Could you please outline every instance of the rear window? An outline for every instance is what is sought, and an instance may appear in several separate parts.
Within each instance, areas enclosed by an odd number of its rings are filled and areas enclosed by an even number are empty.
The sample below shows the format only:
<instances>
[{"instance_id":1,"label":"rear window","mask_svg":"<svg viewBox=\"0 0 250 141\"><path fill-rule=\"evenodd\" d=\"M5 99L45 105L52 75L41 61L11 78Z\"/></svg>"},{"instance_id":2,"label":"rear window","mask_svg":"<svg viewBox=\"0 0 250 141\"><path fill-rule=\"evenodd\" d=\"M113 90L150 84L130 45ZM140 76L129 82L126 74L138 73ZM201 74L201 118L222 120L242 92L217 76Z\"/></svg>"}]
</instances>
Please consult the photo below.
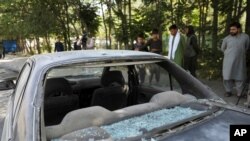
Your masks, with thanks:
<instances>
[{"instance_id":1,"label":"rear window","mask_svg":"<svg viewBox=\"0 0 250 141\"><path fill-rule=\"evenodd\" d=\"M83 66L69 66L65 67L61 67L55 68L49 71L48 76L48 78L61 77L85 77L83 78L92 77L100 77L102 75L103 67L90 68L86 68Z\"/></svg>"},{"instance_id":2,"label":"rear window","mask_svg":"<svg viewBox=\"0 0 250 141\"><path fill-rule=\"evenodd\" d=\"M181 88L179 84L175 79L174 77L169 74L167 70L164 69L157 64L143 64L139 65L136 65L136 70L138 74L139 78L139 81L142 86L152 87L153 88L160 89L164 91L174 90L175 91L182 92Z\"/></svg>"}]
</instances>

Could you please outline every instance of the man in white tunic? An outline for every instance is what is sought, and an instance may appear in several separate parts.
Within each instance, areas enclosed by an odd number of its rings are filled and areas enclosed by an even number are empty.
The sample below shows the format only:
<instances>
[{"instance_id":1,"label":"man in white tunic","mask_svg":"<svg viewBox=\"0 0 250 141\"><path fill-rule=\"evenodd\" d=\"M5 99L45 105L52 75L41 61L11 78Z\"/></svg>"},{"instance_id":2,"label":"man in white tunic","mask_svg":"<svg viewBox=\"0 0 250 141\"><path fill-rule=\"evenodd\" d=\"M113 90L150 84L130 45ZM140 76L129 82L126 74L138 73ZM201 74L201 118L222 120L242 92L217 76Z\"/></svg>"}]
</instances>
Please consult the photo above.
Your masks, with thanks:
<instances>
[{"instance_id":1,"label":"man in white tunic","mask_svg":"<svg viewBox=\"0 0 250 141\"><path fill-rule=\"evenodd\" d=\"M227 93L224 95L228 97L232 95L232 90L235 84L237 92L237 96L240 96L241 91L242 91L244 80L245 80L247 76L246 63L246 52L249 46L249 37L246 33L241 33L241 27L240 23L236 22L231 24L230 25L230 35L229 35L223 39L223 42L221 48L224 53L223 66L223 77L224 85L226 92Z\"/></svg>"}]
</instances>

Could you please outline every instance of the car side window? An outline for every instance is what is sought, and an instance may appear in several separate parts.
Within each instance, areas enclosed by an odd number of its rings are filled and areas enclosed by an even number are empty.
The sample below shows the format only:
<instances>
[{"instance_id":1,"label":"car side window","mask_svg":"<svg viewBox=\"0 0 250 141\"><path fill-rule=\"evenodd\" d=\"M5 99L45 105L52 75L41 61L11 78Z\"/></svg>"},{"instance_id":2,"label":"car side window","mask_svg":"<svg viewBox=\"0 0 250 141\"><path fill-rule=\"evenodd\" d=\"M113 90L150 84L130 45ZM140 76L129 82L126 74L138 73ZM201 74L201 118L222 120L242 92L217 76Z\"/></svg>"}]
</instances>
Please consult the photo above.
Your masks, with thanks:
<instances>
[{"instance_id":1,"label":"car side window","mask_svg":"<svg viewBox=\"0 0 250 141\"><path fill-rule=\"evenodd\" d=\"M139 77L139 81L140 85L150 87L156 88L166 91L172 90L171 89L176 91L181 92L181 90L180 86L173 76L170 76L168 72L157 64L143 64L139 65L136 65L136 69Z\"/></svg>"},{"instance_id":2,"label":"car side window","mask_svg":"<svg viewBox=\"0 0 250 141\"><path fill-rule=\"evenodd\" d=\"M14 98L13 113L14 121L14 123L17 115L18 110L19 111L20 106L23 95L23 93L25 89L27 82L30 73L31 67L29 63L26 63L23 68L21 72L20 73L17 83L14 93Z\"/></svg>"}]
</instances>

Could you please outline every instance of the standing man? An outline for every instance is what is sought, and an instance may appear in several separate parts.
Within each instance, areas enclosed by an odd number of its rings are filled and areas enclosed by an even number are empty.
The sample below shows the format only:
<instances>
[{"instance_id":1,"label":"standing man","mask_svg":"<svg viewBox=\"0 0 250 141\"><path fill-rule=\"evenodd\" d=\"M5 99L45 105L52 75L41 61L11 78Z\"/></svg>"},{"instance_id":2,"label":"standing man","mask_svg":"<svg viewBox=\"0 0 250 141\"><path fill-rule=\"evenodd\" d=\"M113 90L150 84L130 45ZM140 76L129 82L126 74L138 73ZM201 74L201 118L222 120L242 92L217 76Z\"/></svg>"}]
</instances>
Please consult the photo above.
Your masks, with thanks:
<instances>
[{"instance_id":1,"label":"standing man","mask_svg":"<svg viewBox=\"0 0 250 141\"><path fill-rule=\"evenodd\" d=\"M181 66L183 66L184 53L184 49L186 44L185 43L185 37L178 31L178 27L174 24L169 27L170 34L169 43L168 41L169 46L168 55L169 59L174 61L177 64Z\"/></svg>"},{"instance_id":2,"label":"standing man","mask_svg":"<svg viewBox=\"0 0 250 141\"><path fill-rule=\"evenodd\" d=\"M84 32L81 39L82 47L83 50L86 50L87 48L87 41L88 37L86 36L88 36L86 32Z\"/></svg>"},{"instance_id":3,"label":"standing man","mask_svg":"<svg viewBox=\"0 0 250 141\"><path fill-rule=\"evenodd\" d=\"M55 44L55 48L54 52L59 52L64 51L64 47L63 44L60 40L60 38L58 38L56 43Z\"/></svg>"},{"instance_id":4,"label":"standing man","mask_svg":"<svg viewBox=\"0 0 250 141\"><path fill-rule=\"evenodd\" d=\"M139 33L141 34L138 34L136 39L136 43L133 45L132 50L137 51L141 51L148 52L148 49L145 45L144 37L144 33ZM142 65L138 65L139 74L140 78L140 82L143 83L144 83L145 80L146 70L145 64L140 64Z\"/></svg>"},{"instance_id":5,"label":"standing man","mask_svg":"<svg viewBox=\"0 0 250 141\"><path fill-rule=\"evenodd\" d=\"M199 52L199 49L197 41L197 35L196 37L195 32L193 26L190 25L185 28L185 30L187 39L186 41L186 45L184 51L184 69L189 71L195 78L196 76L196 72L197 60L197 56Z\"/></svg>"},{"instance_id":6,"label":"standing man","mask_svg":"<svg viewBox=\"0 0 250 141\"><path fill-rule=\"evenodd\" d=\"M145 46L146 49L149 45L149 51L154 53L161 54L162 52L162 42L160 38L159 37L159 33L158 29L153 29L151 35L151 39L148 40Z\"/></svg>"},{"instance_id":7,"label":"standing man","mask_svg":"<svg viewBox=\"0 0 250 141\"><path fill-rule=\"evenodd\" d=\"M229 35L223 39L223 43L222 44L221 49L224 53L223 66L223 76L224 86L226 91L225 96L229 97L230 96L232 95L232 90L234 85L236 85L237 95L239 97L242 90L244 81L245 80L247 76L246 72L246 52L249 46L249 37L247 34L241 33L241 27L240 23L236 22L235 22L231 24L230 25L230 35Z\"/></svg>"},{"instance_id":8,"label":"standing man","mask_svg":"<svg viewBox=\"0 0 250 141\"><path fill-rule=\"evenodd\" d=\"M80 41L79 36L77 36L74 42L74 50L81 50L81 39Z\"/></svg>"},{"instance_id":9,"label":"standing man","mask_svg":"<svg viewBox=\"0 0 250 141\"><path fill-rule=\"evenodd\" d=\"M153 29L151 35L151 39L148 40L145 46L146 49L149 45L149 51L153 53L160 54L162 54L162 41L159 37L159 33L158 29ZM157 66L153 66L150 70L151 74L149 80L150 78L150 82L151 84L154 74L155 76L156 82L158 83L160 79L160 68Z\"/></svg>"},{"instance_id":10,"label":"standing man","mask_svg":"<svg viewBox=\"0 0 250 141\"><path fill-rule=\"evenodd\" d=\"M139 51L144 51L148 52L148 49L145 45L144 39L144 35L145 34L141 33L137 35L136 43L133 45L132 50Z\"/></svg>"},{"instance_id":11,"label":"standing man","mask_svg":"<svg viewBox=\"0 0 250 141\"><path fill-rule=\"evenodd\" d=\"M90 50L88 49L94 49L95 47L95 37L91 37L93 38L90 38L87 40L86 49Z\"/></svg>"}]
</instances>

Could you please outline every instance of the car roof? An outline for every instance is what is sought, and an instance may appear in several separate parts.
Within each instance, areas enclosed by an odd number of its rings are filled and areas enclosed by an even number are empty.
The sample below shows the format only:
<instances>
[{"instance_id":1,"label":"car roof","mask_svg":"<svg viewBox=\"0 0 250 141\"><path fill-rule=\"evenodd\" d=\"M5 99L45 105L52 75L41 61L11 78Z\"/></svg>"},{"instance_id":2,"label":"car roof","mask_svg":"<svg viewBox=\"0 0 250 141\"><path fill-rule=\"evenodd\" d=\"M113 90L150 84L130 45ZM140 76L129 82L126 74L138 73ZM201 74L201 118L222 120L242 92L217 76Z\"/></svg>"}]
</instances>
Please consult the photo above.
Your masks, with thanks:
<instances>
[{"instance_id":1,"label":"car roof","mask_svg":"<svg viewBox=\"0 0 250 141\"><path fill-rule=\"evenodd\" d=\"M155 59L166 59L164 56L153 53L137 51L127 50L82 50L78 51L68 51L52 53L45 54L39 55L35 55L30 58L34 60L35 60L36 63L42 65L47 65L53 63L67 62L70 61L78 60L90 62L95 61L100 61L105 59L109 60L110 59L116 60L131 59L150 59L154 60Z\"/></svg>"}]
</instances>

